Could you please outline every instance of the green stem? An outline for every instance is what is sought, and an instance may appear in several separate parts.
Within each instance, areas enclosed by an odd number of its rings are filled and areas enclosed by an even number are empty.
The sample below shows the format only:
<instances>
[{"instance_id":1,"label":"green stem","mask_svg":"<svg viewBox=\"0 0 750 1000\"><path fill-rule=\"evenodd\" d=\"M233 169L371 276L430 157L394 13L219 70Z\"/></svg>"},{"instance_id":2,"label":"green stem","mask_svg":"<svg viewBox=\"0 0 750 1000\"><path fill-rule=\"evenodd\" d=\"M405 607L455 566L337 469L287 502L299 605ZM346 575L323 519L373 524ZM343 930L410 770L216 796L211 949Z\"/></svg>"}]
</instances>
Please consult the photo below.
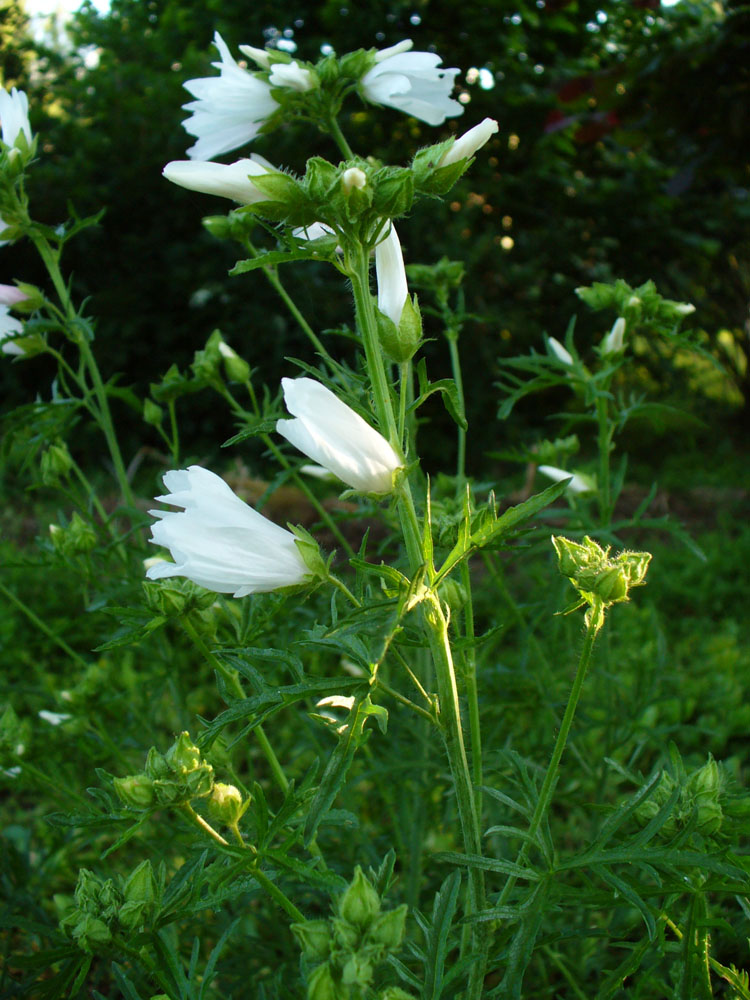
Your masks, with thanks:
<instances>
[{"instance_id":1,"label":"green stem","mask_svg":"<svg viewBox=\"0 0 750 1000\"><path fill-rule=\"evenodd\" d=\"M589 620L583 646L571 691L552 754L529 826L529 840L524 842L518 853L516 864L521 865L527 856L529 845L535 838L547 815L558 778L558 772L589 665L597 633L603 625L604 619L603 607L598 602L588 611ZM496 905L500 907L505 903L516 882L516 876L510 876L507 881Z\"/></svg>"},{"instance_id":2,"label":"green stem","mask_svg":"<svg viewBox=\"0 0 750 1000\"><path fill-rule=\"evenodd\" d=\"M336 115L331 113L328 118L328 129L344 158L348 160L353 159L355 155L352 150L341 129Z\"/></svg>"},{"instance_id":3,"label":"green stem","mask_svg":"<svg viewBox=\"0 0 750 1000\"><path fill-rule=\"evenodd\" d=\"M262 270L267 280L282 300L290 313L313 345L317 352L328 361L332 362L331 356L300 311L295 303L280 281L276 268L271 266L263 266ZM251 241L246 238L244 245L252 258L257 259L260 255Z\"/></svg>"},{"instance_id":4,"label":"green stem","mask_svg":"<svg viewBox=\"0 0 750 1000\"><path fill-rule=\"evenodd\" d=\"M600 395L596 401L596 408L598 428L598 457L599 461L598 490L600 517L602 526L608 526L612 515L610 489L610 465L611 435L608 402L606 396Z\"/></svg>"},{"instance_id":5,"label":"green stem","mask_svg":"<svg viewBox=\"0 0 750 1000\"><path fill-rule=\"evenodd\" d=\"M458 344L456 335L447 335L451 361L454 383L456 387L460 413L465 415L465 402ZM460 491L465 480L466 446L466 430L458 424L457 429L457 462L456 467L457 491Z\"/></svg>"},{"instance_id":6,"label":"green stem","mask_svg":"<svg viewBox=\"0 0 750 1000\"><path fill-rule=\"evenodd\" d=\"M89 343L86 332L75 330L75 325L79 318L71 302L68 290L59 267L59 251L55 252L44 237L32 233L31 237L46 267L64 310L67 321L73 328L75 342L79 349L81 357L90 375L98 405L98 421L108 446L122 496L127 505L131 507L135 507L135 499L131 488L115 431L105 387L97 364Z\"/></svg>"},{"instance_id":7,"label":"green stem","mask_svg":"<svg viewBox=\"0 0 750 1000\"><path fill-rule=\"evenodd\" d=\"M464 624L466 643L466 651L464 656L465 668L465 682L469 712L469 722L472 770L477 814L481 821L482 809L481 787L483 783L482 747L476 666L476 648L472 592L468 560L463 560L461 567L461 576L465 599L464 610Z\"/></svg>"},{"instance_id":8,"label":"green stem","mask_svg":"<svg viewBox=\"0 0 750 1000\"><path fill-rule=\"evenodd\" d=\"M89 666L83 658L78 654L23 602L0 582L0 591L44 634L65 652L71 659L86 671Z\"/></svg>"},{"instance_id":9,"label":"green stem","mask_svg":"<svg viewBox=\"0 0 750 1000\"><path fill-rule=\"evenodd\" d=\"M236 671L227 667L212 653L188 618L184 616L181 620L185 630L195 645L212 668L222 676L240 699L245 701L246 695L240 682ZM288 789L289 783L261 725L257 724L253 730L259 745L265 756L275 780L279 787L286 796Z\"/></svg>"},{"instance_id":10,"label":"green stem","mask_svg":"<svg viewBox=\"0 0 750 1000\"><path fill-rule=\"evenodd\" d=\"M305 916L272 881L258 868L255 867L251 869L252 876L257 880L260 885L285 911L296 922L305 922Z\"/></svg>"},{"instance_id":11,"label":"green stem","mask_svg":"<svg viewBox=\"0 0 750 1000\"><path fill-rule=\"evenodd\" d=\"M229 842L220 834L201 816L195 811L189 802L184 802L179 807L189 818L194 824L198 826L214 840L222 846L229 846Z\"/></svg>"},{"instance_id":12,"label":"green stem","mask_svg":"<svg viewBox=\"0 0 750 1000\"><path fill-rule=\"evenodd\" d=\"M472 780L465 749L456 676L449 639L447 622L438 599L433 599L425 609L424 614L436 676L440 701L440 718L450 767L455 789L464 846L467 853L477 856L482 855L481 834ZM471 929L471 934L462 942L464 955L470 940L473 958L465 1000L478 1000L482 997L489 942L487 925L477 921ZM464 912L467 918L483 909L485 904L485 887L484 872L475 866L469 869L469 888Z\"/></svg>"}]
</instances>

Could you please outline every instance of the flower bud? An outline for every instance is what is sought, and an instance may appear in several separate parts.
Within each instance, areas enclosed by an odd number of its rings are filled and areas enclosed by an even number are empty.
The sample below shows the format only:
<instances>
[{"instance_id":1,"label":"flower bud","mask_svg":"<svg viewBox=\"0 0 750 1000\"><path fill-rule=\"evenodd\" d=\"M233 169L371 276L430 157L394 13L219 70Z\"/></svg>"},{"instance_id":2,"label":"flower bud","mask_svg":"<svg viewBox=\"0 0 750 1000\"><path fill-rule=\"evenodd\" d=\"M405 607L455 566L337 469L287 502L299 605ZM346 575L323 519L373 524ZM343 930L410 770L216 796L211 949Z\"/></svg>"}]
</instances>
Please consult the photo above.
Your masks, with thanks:
<instances>
[{"instance_id":1,"label":"flower bud","mask_svg":"<svg viewBox=\"0 0 750 1000\"><path fill-rule=\"evenodd\" d=\"M623 351L624 343L624 336L626 325L624 317L618 317L611 330L603 339L600 346L600 350L602 357L619 354Z\"/></svg>"},{"instance_id":2,"label":"flower bud","mask_svg":"<svg viewBox=\"0 0 750 1000\"><path fill-rule=\"evenodd\" d=\"M215 781L207 804L209 815L213 820L230 827L236 826L249 804L249 800L243 804L242 793L233 785Z\"/></svg>"},{"instance_id":3,"label":"flower bud","mask_svg":"<svg viewBox=\"0 0 750 1000\"><path fill-rule=\"evenodd\" d=\"M365 188L367 184L367 176L361 168L357 167L350 167L345 170L341 178L341 184L345 193L348 194L355 188L360 190Z\"/></svg>"},{"instance_id":4,"label":"flower bud","mask_svg":"<svg viewBox=\"0 0 750 1000\"><path fill-rule=\"evenodd\" d=\"M163 420L163 409L151 399L145 398L143 408L143 418L146 424L156 427L160 426Z\"/></svg>"},{"instance_id":5,"label":"flower bud","mask_svg":"<svg viewBox=\"0 0 750 1000\"><path fill-rule=\"evenodd\" d=\"M379 310L376 315L379 339L383 350L389 359L398 363L402 363L411 359L419 348L422 338L422 321L417 298L407 295L403 304L398 326L387 316Z\"/></svg>"},{"instance_id":6,"label":"flower bud","mask_svg":"<svg viewBox=\"0 0 750 1000\"><path fill-rule=\"evenodd\" d=\"M291 925L291 929L300 944L304 956L309 960L315 962L325 961L329 956L331 949L331 928L329 922L325 920L315 920Z\"/></svg>"},{"instance_id":7,"label":"flower bud","mask_svg":"<svg viewBox=\"0 0 750 1000\"><path fill-rule=\"evenodd\" d=\"M60 478L67 476L73 466L73 461L66 444L62 441L58 441L47 448L41 456L41 472L42 480L45 485L56 485Z\"/></svg>"},{"instance_id":8,"label":"flower bud","mask_svg":"<svg viewBox=\"0 0 750 1000\"><path fill-rule=\"evenodd\" d=\"M709 836L715 834L720 830L723 820L723 811L720 805L717 801L707 801L698 803L697 814L697 829L701 834Z\"/></svg>"},{"instance_id":9,"label":"flower bud","mask_svg":"<svg viewBox=\"0 0 750 1000\"><path fill-rule=\"evenodd\" d=\"M347 1000L350 991L336 986L329 963L325 963L317 967L309 977L307 1000Z\"/></svg>"},{"instance_id":10,"label":"flower bud","mask_svg":"<svg viewBox=\"0 0 750 1000\"><path fill-rule=\"evenodd\" d=\"M565 365L570 366L574 365L574 359L568 350L554 337L550 337L546 339L548 347L554 356Z\"/></svg>"},{"instance_id":11,"label":"flower bud","mask_svg":"<svg viewBox=\"0 0 750 1000\"><path fill-rule=\"evenodd\" d=\"M130 875L123 886L124 904L119 908L118 919L121 925L127 929L132 930L140 926L152 916L157 898L157 887L151 863L147 858Z\"/></svg>"},{"instance_id":12,"label":"flower bud","mask_svg":"<svg viewBox=\"0 0 750 1000\"><path fill-rule=\"evenodd\" d=\"M151 747L148 752L145 767L145 773L151 780L163 779L167 778L171 772L165 757L155 747Z\"/></svg>"},{"instance_id":13,"label":"flower bud","mask_svg":"<svg viewBox=\"0 0 750 1000\"><path fill-rule=\"evenodd\" d=\"M386 988L378 994L376 1000L417 1000L413 995L396 986L391 986Z\"/></svg>"},{"instance_id":14,"label":"flower bud","mask_svg":"<svg viewBox=\"0 0 750 1000\"><path fill-rule=\"evenodd\" d=\"M155 796L153 781L145 774L139 774L114 779L113 783L116 793L125 806L138 810L146 810L154 804Z\"/></svg>"},{"instance_id":15,"label":"flower bud","mask_svg":"<svg viewBox=\"0 0 750 1000\"><path fill-rule=\"evenodd\" d=\"M373 970L372 964L360 953L355 953L350 955L343 965L342 972L342 984L346 987L358 986L362 991L366 990L372 980Z\"/></svg>"},{"instance_id":16,"label":"flower bud","mask_svg":"<svg viewBox=\"0 0 750 1000\"><path fill-rule=\"evenodd\" d=\"M361 868L356 866L354 878L339 900L338 908L339 914L343 920L352 925L362 928L369 926L378 914L380 910L380 900L377 892L362 872Z\"/></svg>"},{"instance_id":17,"label":"flower bud","mask_svg":"<svg viewBox=\"0 0 750 1000\"><path fill-rule=\"evenodd\" d=\"M219 352L223 360L224 367L228 380L244 384L249 380L251 373L251 366L233 350L223 339L218 346Z\"/></svg>"},{"instance_id":18,"label":"flower bud","mask_svg":"<svg viewBox=\"0 0 750 1000\"><path fill-rule=\"evenodd\" d=\"M201 764L201 754L199 749L192 741L188 731L183 731L166 753L165 759L170 768L176 773L184 775L195 771Z\"/></svg>"},{"instance_id":19,"label":"flower bud","mask_svg":"<svg viewBox=\"0 0 750 1000\"><path fill-rule=\"evenodd\" d=\"M400 945L403 938L408 908L405 903L395 909L380 914L373 922L367 932L367 940L383 946L387 951L395 951Z\"/></svg>"}]
</instances>

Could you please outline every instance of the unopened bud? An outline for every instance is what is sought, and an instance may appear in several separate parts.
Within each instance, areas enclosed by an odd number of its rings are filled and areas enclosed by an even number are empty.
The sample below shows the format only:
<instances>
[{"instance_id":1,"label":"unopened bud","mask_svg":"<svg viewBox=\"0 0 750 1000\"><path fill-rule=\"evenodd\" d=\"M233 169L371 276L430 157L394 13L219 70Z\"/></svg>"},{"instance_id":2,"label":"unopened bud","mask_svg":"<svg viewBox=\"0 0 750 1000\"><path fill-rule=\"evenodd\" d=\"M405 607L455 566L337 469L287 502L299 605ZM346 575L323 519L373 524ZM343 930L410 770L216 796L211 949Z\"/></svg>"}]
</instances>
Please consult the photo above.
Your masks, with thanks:
<instances>
[{"instance_id":1,"label":"unopened bud","mask_svg":"<svg viewBox=\"0 0 750 1000\"><path fill-rule=\"evenodd\" d=\"M389 951L395 951L400 945L403 938L408 909L407 905L403 904L395 909L382 913L374 920L369 929L367 935L368 940L381 945Z\"/></svg>"},{"instance_id":2,"label":"unopened bud","mask_svg":"<svg viewBox=\"0 0 750 1000\"><path fill-rule=\"evenodd\" d=\"M291 929L300 944L304 956L311 961L317 962L326 960L330 954L331 946L331 928L329 922L324 920L315 920L291 925Z\"/></svg>"},{"instance_id":3,"label":"unopened bud","mask_svg":"<svg viewBox=\"0 0 750 1000\"><path fill-rule=\"evenodd\" d=\"M47 485L55 485L62 478L68 475L73 466L73 461L66 444L62 441L58 441L47 448L41 456L41 469L42 481Z\"/></svg>"},{"instance_id":4,"label":"unopened bud","mask_svg":"<svg viewBox=\"0 0 750 1000\"><path fill-rule=\"evenodd\" d=\"M208 811L211 818L216 821L230 827L236 826L249 804L249 800L244 804L241 792L233 785L215 781L208 802Z\"/></svg>"},{"instance_id":5,"label":"unopened bud","mask_svg":"<svg viewBox=\"0 0 750 1000\"><path fill-rule=\"evenodd\" d=\"M339 914L343 920L358 927L368 927L380 911L380 900L377 892L362 872L361 868L357 865L353 880L340 899L338 906Z\"/></svg>"},{"instance_id":6,"label":"unopened bud","mask_svg":"<svg viewBox=\"0 0 750 1000\"><path fill-rule=\"evenodd\" d=\"M348 995L348 989L345 994L336 986L329 964L325 963L320 965L313 971L308 980L308 1000L343 1000L344 996Z\"/></svg>"},{"instance_id":7,"label":"unopened bud","mask_svg":"<svg viewBox=\"0 0 750 1000\"><path fill-rule=\"evenodd\" d=\"M232 381L244 384L249 380L251 373L251 366L232 349L223 339L219 344L219 352L222 358L227 378Z\"/></svg>"},{"instance_id":8,"label":"unopened bud","mask_svg":"<svg viewBox=\"0 0 750 1000\"><path fill-rule=\"evenodd\" d=\"M154 804L155 796L153 782L146 774L139 774L114 779L113 784L116 792L123 804L133 809L142 810L148 809Z\"/></svg>"},{"instance_id":9,"label":"unopened bud","mask_svg":"<svg viewBox=\"0 0 750 1000\"><path fill-rule=\"evenodd\" d=\"M342 189L348 194L353 188L360 189L364 189L367 184L367 176L361 168L357 167L350 167L345 170L341 178Z\"/></svg>"}]
</instances>

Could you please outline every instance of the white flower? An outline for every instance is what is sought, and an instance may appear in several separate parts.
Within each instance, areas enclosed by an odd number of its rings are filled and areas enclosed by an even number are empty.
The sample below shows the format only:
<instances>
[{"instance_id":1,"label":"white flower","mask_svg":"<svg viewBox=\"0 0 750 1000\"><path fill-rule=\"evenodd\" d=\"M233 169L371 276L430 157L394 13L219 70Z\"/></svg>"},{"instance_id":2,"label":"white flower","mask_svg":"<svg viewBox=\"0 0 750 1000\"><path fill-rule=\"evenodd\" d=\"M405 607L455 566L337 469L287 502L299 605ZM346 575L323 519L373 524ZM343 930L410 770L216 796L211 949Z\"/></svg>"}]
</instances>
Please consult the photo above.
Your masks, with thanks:
<instances>
[{"instance_id":1,"label":"white flower","mask_svg":"<svg viewBox=\"0 0 750 1000\"><path fill-rule=\"evenodd\" d=\"M433 53L408 51L413 44L410 39L377 53L375 65L362 77L361 86L362 94L368 101L393 107L432 125L442 124L446 118L463 114L463 105L450 98L458 68L440 69L441 57Z\"/></svg>"},{"instance_id":2,"label":"white flower","mask_svg":"<svg viewBox=\"0 0 750 1000\"><path fill-rule=\"evenodd\" d=\"M478 124L466 132L455 141L452 147L445 152L438 165L447 166L457 162L462 159L472 157L490 138L494 134L498 132L499 127L496 119L486 118Z\"/></svg>"},{"instance_id":3,"label":"white flower","mask_svg":"<svg viewBox=\"0 0 750 1000\"><path fill-rule=\"evenodd\" d=\"M0 352L9 355L15 355L20 356L25 353L22 347L14 341L4 342L9 336L15 334L23 332L23 324L18 320L10 315L8 307L4 305L0 305Z\"/></svg>"},{"instance_id":4,"label":"white flower","mask_svg":"<svg viewBox=\"0 0 750 1000\"><path fill-rule=\"evenodd\" d=\"M197 100L184 105L184 109L192 112L191 116L182 123L189 135L197 136L198 141L186 152L191 159L206 160L242 146L256 137L265 121L279 106L270 93L271 85L238 66L220 35L216 32L213 43L220 52L221 61L212 64L221 71L219 77L199 78L187 81L184 86Z\"/></svg>"},{"instance_id":5,"label":"white flower","mask_svg":"<svg viewBox=\"0 0 750 1000\"><path fill-rule=\"evenodd\" d=\"M609 333L603 339L600 346L602 356L619 353L623 350L624 340L624 336L626 325L624 317L618 317Z\"/></svg>"},{"instance_id":6,"label":"white flower","mask_svg":"<svg viewBox=\"0 0 750 1000\"><path fill-rule=\"evenodd\" d=\"M300 92L308 91L315 86L315 80L311 71L301 66L295 61L288 63L275 63L271 68L269 82L272 87L285 87Z\"/></svg>"},{"instance_id":7,"label":"white flower","mask_svg":"<svg viewBox=\"0 0 750 1000\"><path fill-rule=\"evenodd\" d=\"M574 364L574 359L568 350L554 337L548 337L548 344L554 354L563 364L571 366Z\"/></svg>"},{"instance_id":8,"label":"white flower","mask_svg":"<svg viewBox=\"0 0 750 1000\"><path fill-rule=\"evenodd\" d=\"M228 198L242 204L248 204L268 200L268 196L253 184L251 177L277 172L266 160L254 154L249 158L240 159L231 164L225 164L194 160L180 161L172 161L166 165L162 172L166 179L186 189Z\"/></svg>"},{"instance_id":9,"label":"white flower","mask_svg":"<svg viewBox=\"0 0 750 1000\"><path fill-rule=\"evenodd\" d=\"M540 465L537 470L555 482L559 482L565 479L570 478L567 488L571 493L578 493L589 492L593 489L591 483L584 477L577 474L573 474L558 468L546 465Z\"/></svg>"},{"instance_id":10,"label":"white flower","mask_svg":"<svg viewBox=\"0 0 750 1000\"><path fill-rule=\"evenodd\" d=\"M352 488L362 492L384 493L392 491L394 471L402 466L403 462L388 442L364 420L323 385L312 379L311 378L282 379L285 400L288 410L298 419L277 421L276 430L304 454L327 469Z\"/></svg>"},{"instance_id":11,"label":"white flower","mask_svg":"<svg viewBox=\"0 0 750 1000\"><path fill-rule=\"evenodd\" d=\"M151 580L183 575L206 589L221 593L231 593L238 598L254 593L271 591L301 583L311 575L299 551L293 534L268 520L242 501L220 477L199 466L192 466L185 470L171 470L163 477L168 494L155 499L185 509L180 512L150 511L158 520L152 527L152 542L170 550L175 563L159 562L149 568L146 575Z\"/></svg>"},{"instance_id":12,"label":"white flower","mask_svg":"<svg viewBox=\"0 0 750 1000\"><path fill-rule=\"evenodd\" d=\"M378 294L377 301L378 309L392 320L398 328L408 292L407 280L401 247L395 227L391 224L388 234L375 248L375 260Z\"/></svg>"},{"instance_id":13,"label":"white flower","mask_svg":"<svg viewBox=\"0 0 750 1000\"><path fill-rule=\"evenodd\" d=\"M13 148L21 132L25 136L27 143L31 143L33 138L28 117L28 100L25 93L14 88L9 93L0 87L0 120L2 127L2 142Z\"/></svg>"}]
</instances>

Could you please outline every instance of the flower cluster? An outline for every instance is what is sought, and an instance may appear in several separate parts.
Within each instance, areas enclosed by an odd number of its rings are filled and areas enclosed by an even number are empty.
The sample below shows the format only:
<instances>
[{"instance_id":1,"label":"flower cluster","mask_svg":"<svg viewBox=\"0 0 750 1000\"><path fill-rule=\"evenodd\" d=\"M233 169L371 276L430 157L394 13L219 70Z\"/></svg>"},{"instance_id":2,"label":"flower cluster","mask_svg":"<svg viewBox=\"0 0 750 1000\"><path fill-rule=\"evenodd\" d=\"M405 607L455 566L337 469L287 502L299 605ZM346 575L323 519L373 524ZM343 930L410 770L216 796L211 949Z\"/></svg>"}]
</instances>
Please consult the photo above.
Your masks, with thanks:
<instances>
[{"instance_id":1,"label":"flower cluster","mask_svg":"<svg viewBox=\"0 0 750 1000\"><path fill-rule=\"evenodd\" d=\"M152 542L170 550L174 562L159 560L148 567L147 578L154 580L183 575L206 589L239 597L309 583L318 571L319 561L307 554L306 540L268 520L240 499L220 477L198 465L184 470L172 470L163 477L169 493L156 499L184 510L180 512L150 511L158 519L152 527ZM286 379L282 382L286 404L294 419L278 420L276 430L304 454L353 489L366 493L385 494L393 489L394 475L404 463L392 446L360 416L323 385L310 378Z\"/></svg>"}]
</instances>

